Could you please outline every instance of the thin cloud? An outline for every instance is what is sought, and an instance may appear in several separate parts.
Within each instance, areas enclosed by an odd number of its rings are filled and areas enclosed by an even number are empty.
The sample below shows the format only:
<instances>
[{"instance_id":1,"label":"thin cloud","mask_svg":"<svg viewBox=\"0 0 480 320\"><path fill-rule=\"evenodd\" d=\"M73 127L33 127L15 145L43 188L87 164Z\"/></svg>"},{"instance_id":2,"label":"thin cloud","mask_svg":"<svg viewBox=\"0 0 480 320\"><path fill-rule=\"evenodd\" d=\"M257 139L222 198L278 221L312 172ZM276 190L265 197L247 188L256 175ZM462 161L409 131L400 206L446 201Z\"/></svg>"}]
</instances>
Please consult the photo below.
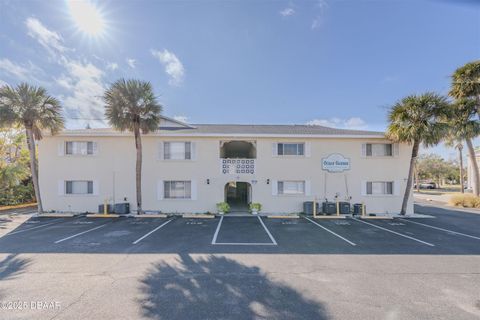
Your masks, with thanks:
<instances>
[{"instance_id":1,"label":"thin cloud","mask_svg":"<svg viewBox=\"0 0 480 320\"><path fill-rule=\"evenodd\" d=\"M118 69L118 64L116 63L111 62L107 64L107 69L112 70L110 71L114 71Z\"/></svg>"},{"instance_id":2,"label":"thin cloud","mask_svg":"<svg viewBox=\"0 0 480 320\"><path fill-rule=\"evenodd\" d=\"M316 15L312 21L311 25L311 29L313 30L317 29L322 25L323 21L323 17L329 5L328 4L327 0L318 0L315 5L316 9L315 11L317 12Z\"/></svg>"},{"instance_id":3,"label":"thin cloud","mask_svg":"<svg viewBox=\"0 0 480 320\"><path fill-rule=\"evenodd\" d=\"M136 60L132 58L127 58L126 61L129 67L133 69L134 68L136 67Z\"/></svg>"},{"instance_id":4,"label":"thin cloud","mask_svg":"<svg viewBox=\"0 0 480 320\"><path fill-rule=\"evenodd\" d=\"M160 51L152 49L151 51L152 55L160 61L164 67L166 72L169 77L169 84L176 86L180 85L183 81L185 76L185 70L183 65L176 55L166 49Z\"/></svg>"},{"instance_id":5,"label":"thin cloud","mask_svg":"<svg viewBox=\"0 0 480 320\"><path fill-rule=\"evenodd\" d=\"M284 9L279 12L280 15L284 17L286 17L291 16L295 14L295 10L293 8L289 7L288 7Z\"/></svg>"},{"instance_id":6,"label":"thin cloud","mask_svg":"<svg viewBox=\"0 0 480 320\"><path fill-rule=\"evenodd\" d=\"M28 77L29 73L29 69L25 67L18 64L14 63L10 60L6 58L2 58L4 59L0 59L0 70L9 75L22 80L26 80Z\"/></svg>"},{"instance_id":7,"label":"thin cloud","mask_svg":"<svg viewBox=\"0 0 480 320\"><path fill-rule=\"evenodd\" d=\"M344 119L335 117L328 119L314 119L306 123L308 125L314 125L330 127L334 128L349 129L356 129L358 130L363 129L367 129L368 127L367 123L362 119L358 117L353 117Z\"/></svg>"},{"instance_id":8,"label":"thin cloud","mask_svg":"<svg viewBox=\"0 0 480 320\"><path fill-rule=\"evenodd\" d=\"M185 116L177 115L179 116L174 116L173 119L174 119L181 122L186 123L188 122L188 118L189 117Z\"/></svg>"},{"instance_id":9,"label":"thin cloud","mask_svg":"<svg viewBox=\"0 0 480 320\"><path fill-rule=\"evenodd\" d=\"M27 34L36 40L46 49L52 54L54 54L58 52L62 53L66 51L66 47L64 47L62 37L56 32L50 30L43 25L38 19L30 17L24 22L28 30Z\"/></svg>"}]
</instances>

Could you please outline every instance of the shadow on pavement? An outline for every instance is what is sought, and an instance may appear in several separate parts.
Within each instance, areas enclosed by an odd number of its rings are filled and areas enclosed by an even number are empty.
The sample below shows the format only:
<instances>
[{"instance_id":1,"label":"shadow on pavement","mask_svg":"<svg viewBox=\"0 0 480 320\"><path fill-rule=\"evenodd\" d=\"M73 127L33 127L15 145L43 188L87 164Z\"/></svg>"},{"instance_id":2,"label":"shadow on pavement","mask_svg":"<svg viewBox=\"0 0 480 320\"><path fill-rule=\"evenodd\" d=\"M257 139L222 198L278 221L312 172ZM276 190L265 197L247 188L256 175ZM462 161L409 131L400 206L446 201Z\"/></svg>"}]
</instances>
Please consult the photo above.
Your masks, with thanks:
<instances>
[{"instance_id":1,"label":"shadow on pavement","mask_svg":"<svg viewBox=\"0 0 480 320\"><path fill-rule=\"evenodd\" d=\"M297 291L283 284L273 282L256 267L246 266L228 258L212 256L194 260L187 254L181 254L177 264L158 263L154 265L146 277L141 280L141 290L143 297L139 299L142 309L143 316L153 319L256 319L260 318L277 319L328 319L328 315L321 303L305 298Z\"/></svg>"}]
</instances>

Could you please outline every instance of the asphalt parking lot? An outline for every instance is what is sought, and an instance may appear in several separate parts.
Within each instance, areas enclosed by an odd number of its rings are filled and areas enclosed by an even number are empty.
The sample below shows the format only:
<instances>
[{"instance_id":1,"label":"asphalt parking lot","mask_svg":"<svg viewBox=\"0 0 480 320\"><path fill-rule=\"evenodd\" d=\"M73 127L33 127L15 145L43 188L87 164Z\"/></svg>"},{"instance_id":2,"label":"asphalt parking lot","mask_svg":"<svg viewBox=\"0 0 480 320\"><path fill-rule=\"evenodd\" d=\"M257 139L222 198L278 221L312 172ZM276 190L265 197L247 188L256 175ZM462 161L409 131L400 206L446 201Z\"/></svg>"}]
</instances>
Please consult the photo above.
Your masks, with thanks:
<instances>
[{"instance_id":1,"label":"asphalt parking lot","mask_svg":"<svg viewBox=\"0 0 480 320\"><path fill-rule=\"evenodd\" d=\"M439 215L434 219L401 219L385 220L337 219L331 220L302 217L298 219L274 219L263 217L231 217L227 215L221 218L211 219L156 218L118 218L114 219L77 217L73 218L31 218L15 229L0 238L0 252L17 253L207 253L269 253L312 254L471 254L480 254L480 232L477 226L480 222L480 215L470 215L463 221L456 218L453 224L451 217Z\"/></svg>"},{"instance_id":2,"label":"asphalt parking lot","mask_svg":"<svg viewBox=\"0 0 480 320\"><path fill-rule=\"evenodd\" d=\"M478 319L480 315L480 214L421 204L416 206L416 213L432 214L435 218L419 219L371 220L274 219L262 217L226 217L213 219L152 218L39 218L14 215L0 217L0 319L11 319L298 319ZM24 302L22 309L7 309L5 302ZM38 308L39 302L52 307Z\"/></svg>"}]
</instances>

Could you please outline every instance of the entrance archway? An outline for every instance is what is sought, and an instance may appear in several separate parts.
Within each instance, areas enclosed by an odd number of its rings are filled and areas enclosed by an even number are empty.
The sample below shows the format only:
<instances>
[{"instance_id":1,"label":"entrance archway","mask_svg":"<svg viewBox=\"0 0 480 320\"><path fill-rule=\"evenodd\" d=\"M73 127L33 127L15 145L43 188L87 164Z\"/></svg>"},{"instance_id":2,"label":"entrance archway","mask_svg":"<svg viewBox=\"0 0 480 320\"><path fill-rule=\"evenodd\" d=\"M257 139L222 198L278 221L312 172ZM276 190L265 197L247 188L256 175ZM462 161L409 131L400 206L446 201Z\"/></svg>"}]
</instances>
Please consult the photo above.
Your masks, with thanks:
<instances>
[{"instance_id":1,"label":"entrance archway","mask_svg":"<svg viewBox=\"0 0 480 320\"><path fill-rule=\"evenodd\" d=\"M224 192L225 192L225 200L230 206L231 212L240 211L248 211L248 205L251 201L251 184L247 182L231 181L226 184Z\"/></svg>"}]
</instances>

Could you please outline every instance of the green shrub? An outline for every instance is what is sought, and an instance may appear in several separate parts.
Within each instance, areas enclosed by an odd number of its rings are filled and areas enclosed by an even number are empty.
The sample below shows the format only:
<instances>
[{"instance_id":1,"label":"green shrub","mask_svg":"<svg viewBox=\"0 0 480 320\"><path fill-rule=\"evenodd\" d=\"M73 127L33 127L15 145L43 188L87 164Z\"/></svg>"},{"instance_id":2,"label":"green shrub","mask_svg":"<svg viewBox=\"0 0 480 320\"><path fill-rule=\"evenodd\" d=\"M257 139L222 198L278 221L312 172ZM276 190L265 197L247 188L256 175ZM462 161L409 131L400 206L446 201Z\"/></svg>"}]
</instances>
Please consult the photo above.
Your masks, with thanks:
<instances>
[{"instance_id":1,"label":"green shrub","mask_svg":"<svg viewBox=\"0 0 480 320\"><path fill-rule=\"evenodd\" d=\"M228 213L230 211L230 207L228 203L224 202L219 202L221 203L217 203L216 205L219 212Z\"/></svg>"},{"instance_id":2,"label":"green shrub","mask_svg":"<svg viewBox=\"0 0 480 320\"><path fill-rule=\"evenodd\" d=\"M260 212L262 208L262 205L259 203L250 203L250 206L249 204L250 211L254 211L254 210L258 212Z\"/></svg>"}]
</instances>

